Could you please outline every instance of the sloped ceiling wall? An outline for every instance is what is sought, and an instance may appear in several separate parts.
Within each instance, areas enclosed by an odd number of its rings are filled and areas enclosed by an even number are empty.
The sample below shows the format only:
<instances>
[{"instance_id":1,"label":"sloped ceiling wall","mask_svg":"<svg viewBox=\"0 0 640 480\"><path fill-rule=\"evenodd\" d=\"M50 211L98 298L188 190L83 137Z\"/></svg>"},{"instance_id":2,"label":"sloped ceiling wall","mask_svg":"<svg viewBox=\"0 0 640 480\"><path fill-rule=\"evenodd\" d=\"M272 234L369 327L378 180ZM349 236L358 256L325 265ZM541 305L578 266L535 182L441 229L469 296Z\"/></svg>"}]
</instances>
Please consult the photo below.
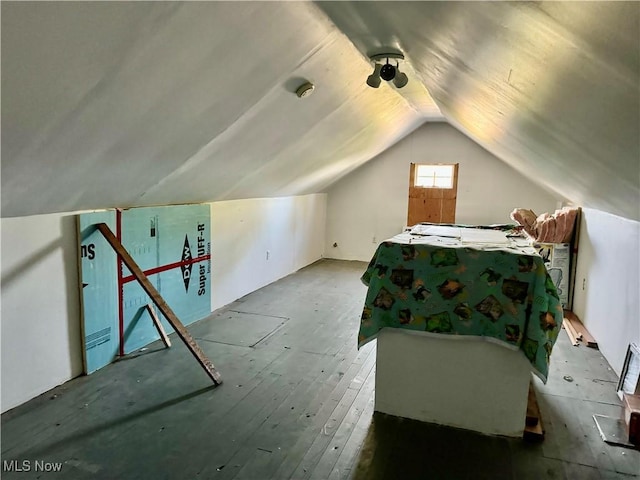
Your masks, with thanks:
<instances>
[{"instance_id":1,"label":"sloped ceiling wall","mask_svg":"<svg viewBox=\"0 0 640 480\"><path fill-rule=\"evenodd\" d=\"M332 181L366 161L420 125L428 116L442 117L425 90L417 81L408 100L388 87L375 91L363 85L370 69L368 61L314 4L305 2L67 2L19 3L2 2L2 216L13 216L96 208L210 201L225 199L300 194L321 191ZM317 84L313 96L301 100L293 93L306 79Z\"/></svg>"},{"instance_id":2,"label":"sloped ceiling wall","mask_svg":"<svg viewBox=\"0 0 640 480\"><path fill-rule=\"evenodd\" d=\"M394 42L407 53L415 70L449 122L497 156L536 182L550 188L560 196L577 203L636 220L640 219L640 2L363 2L325 2L321 6L362 52L371 51L381 44Z\"/></svg>"},{"instance_id":3,"label":"sloped ceiling wall","mask_svg":"<svg viewBox=\"0 0 640 480\"><path fill-rule=\"evenodd\" d=\"M426 121L446 119L504 161L567 200L639 221L640 217L640 112L639 3L377 2L233 2L187 3L143 2L2 2L2 217L98 208L208 201L317 192L381 152ZM367 56L389 46L405 51L409 85L400 91L385 83L375 91L364 84L372 69ZM307 79L317 86L311 98L298 99L294 90Z\"/></svg>"}]
</instances>

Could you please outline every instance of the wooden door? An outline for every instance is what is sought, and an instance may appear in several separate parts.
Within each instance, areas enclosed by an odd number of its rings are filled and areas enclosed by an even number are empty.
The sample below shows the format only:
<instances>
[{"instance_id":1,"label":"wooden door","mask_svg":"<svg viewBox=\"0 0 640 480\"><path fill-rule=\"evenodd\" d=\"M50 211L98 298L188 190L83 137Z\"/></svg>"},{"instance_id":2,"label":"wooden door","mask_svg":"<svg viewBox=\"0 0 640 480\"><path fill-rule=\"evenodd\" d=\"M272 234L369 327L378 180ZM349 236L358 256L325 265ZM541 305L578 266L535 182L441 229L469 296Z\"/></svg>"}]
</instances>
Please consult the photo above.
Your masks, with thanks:
<instances>
[{"instance_id":1,"label":"wooden door","mask_svg":"<svg viewBox=\"0 0 640 480\"><path fill-rule=\"evenodd\" d=\"M407 226L412 226L420 222L441 223L455 223L455 217L457 190L458 164L453 164L452 183L452 188L444 188L416 186L416 176L417 164L410 164L410 176L408 206L408 213Z\"/></svg>"}]
</instances>

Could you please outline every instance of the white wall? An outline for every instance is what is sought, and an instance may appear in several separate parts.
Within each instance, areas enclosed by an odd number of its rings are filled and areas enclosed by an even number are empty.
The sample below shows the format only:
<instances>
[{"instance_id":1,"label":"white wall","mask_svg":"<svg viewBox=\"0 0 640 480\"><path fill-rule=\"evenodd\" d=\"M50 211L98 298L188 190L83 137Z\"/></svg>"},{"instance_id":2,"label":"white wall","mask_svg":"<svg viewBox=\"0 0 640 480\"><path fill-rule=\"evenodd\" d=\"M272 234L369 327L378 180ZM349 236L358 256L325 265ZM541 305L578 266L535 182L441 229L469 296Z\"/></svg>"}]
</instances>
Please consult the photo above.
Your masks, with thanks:
<instances>
[{"instance_id":1,"label":"white wall","mask_svg":"<svg viewBox=\"0 0 640 480\"><path fill-rule=\"evenodd\" d=\"M82 373L81 334L77 262L76 214L52 214L48 215L1 219L1 257L1 412L6 411ZM212 309L216 309L321 258L323 253L326 204L326 194L211 203Z\"/></svg>"},{"instance_id":2,"label":"white wall","mask_svg":"<svg viewBox=\"0 0 640 480\"><path fill-rule=\"evenodd\" d=\"M325 256L332 258L369 261L374 252L377 243L400 232L407 220L409 173L410 163L459 163L459 173L456 222L470 224L511 223L509 214L516 207L530 208L537 213L552 212L557 208L558 200L552 194L536 185L452 127L446 123L427 123L397 144L332 186L328 192L326 241Z\"/></svg>"},{"instance_id":3,"label":"white wall","mask_svg":"<svg viewBox=\"0 0 640 480\"><path fill-rule=\"evenodd\" d=\"M1 219L2 254L1 263L1 406L3 411L13 407L58 385L82 373L82 360L78 280L76 215L52 214L48 215Z\"/></svg>"},{"instance_id":4,"label":"white wall","mask_svg":"<svg viewBox=\"0 0 640 480\"><path fill-rule=\"evenodd\" d=\"M325 193L304 196L264 199L252 199L211 203L212 308L217 309L247 294L295 271L321 258L324 250L326 199Z\"/></svg>"},{"instance_id":5,"label":"white wall","mask_svg":"<svg viewBox=\"0 0 640 480\"><path fill-rule=\"evenodd\" d=\"M640 343L640 223L593 209L583 209L578 250L575 289L573 304L573 310L596 340L600 350L616 373L620 374L628 344L632 342Z\"/></svg>"}]
</instances>

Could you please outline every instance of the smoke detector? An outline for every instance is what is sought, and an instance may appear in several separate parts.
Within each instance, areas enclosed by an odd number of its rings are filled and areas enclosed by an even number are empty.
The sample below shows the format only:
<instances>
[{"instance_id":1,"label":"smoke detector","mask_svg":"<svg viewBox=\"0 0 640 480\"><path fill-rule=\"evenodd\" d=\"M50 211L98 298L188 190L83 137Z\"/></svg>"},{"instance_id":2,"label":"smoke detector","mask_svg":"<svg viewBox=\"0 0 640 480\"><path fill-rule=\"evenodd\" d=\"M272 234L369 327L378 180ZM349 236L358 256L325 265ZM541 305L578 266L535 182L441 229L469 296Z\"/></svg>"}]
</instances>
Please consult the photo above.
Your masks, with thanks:
<instances>
[{"instance_id":1,"label":"smoke detector","mask_svg":"<svg viewBox=\"0 0 640 480\"><path fill-rule=\"evenodd\" d=\"M315 87L312 83L308 82L307 82L302 85L296 90L296 95L300 98L306 97L310 96L313 92L315 88Z\"/></svg>"}]
</instances>

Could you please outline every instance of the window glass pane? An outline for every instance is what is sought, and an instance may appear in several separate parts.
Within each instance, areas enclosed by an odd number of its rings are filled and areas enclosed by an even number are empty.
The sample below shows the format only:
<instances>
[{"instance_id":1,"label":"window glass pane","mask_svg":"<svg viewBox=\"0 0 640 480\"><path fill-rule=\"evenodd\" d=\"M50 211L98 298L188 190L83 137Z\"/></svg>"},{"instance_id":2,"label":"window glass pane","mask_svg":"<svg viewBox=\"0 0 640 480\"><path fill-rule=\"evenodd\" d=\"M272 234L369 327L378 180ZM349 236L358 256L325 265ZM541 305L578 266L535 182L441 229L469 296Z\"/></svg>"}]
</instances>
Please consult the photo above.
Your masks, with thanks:
<instances>
[{"instance_id":1,"label":"window glass pane","mask_svg":"<svg viewBox=\"0 0 640 480\"><path fill-rule=\"evenodd\" d=\"M418 177L433 177L435 173L435 165L419 165L418 164L416 173Z\"/></svg>"},{"instance_id":2,"label":"window glass pane","mask_svg":"<svg viewBox=\"0 0 640 480\"><path fill-rule=\"evenodd\" d=\"M433 180L432 178L422 177L418 177L415 181L415 186L422 187L431 187L433 184Z\"/></svg>"},{"instance_id":3,"label":"window glass pane","mask_svg":"<svg viewBox=\"0 0 640 480\"><path fill-rule=\"evenodd\" d=\"M453 172L453 166L451 165L438 165L434 166L434 171L436 175L436 176L445 177L451 177Z\"/></svg>"},{"instance_id":4,"label":"window glass pane","mask_svg":"<svg viewBox=\"0 0 640 480\"><path fill-rule=\"evenodd\" d=\"M452 188L452 178L450 177L437 177L436 176L435 181L433 186L439 188Z\"/></svg>"},{"instance_id":5,"label":"window glass pane","mask_svg":"<svg viewBox=\"0 0 640 480\"><path fill-rule=\"evenodd\" d=\"M436 176L447 177L451 177L453 173L453 165L418 165L416 173L418 177L431 177Z\"/></svg>"},{"instance_id":6,"label":"window glass pane","mask_svg":"<svg viewBox=\"0 0 640 480\"><path fill-rule=\"evenodd\" d=\"M415 173L415 186L429 188L453 188L453 179L454 165L417 165Z\"/></svg>"}]
</instances>

